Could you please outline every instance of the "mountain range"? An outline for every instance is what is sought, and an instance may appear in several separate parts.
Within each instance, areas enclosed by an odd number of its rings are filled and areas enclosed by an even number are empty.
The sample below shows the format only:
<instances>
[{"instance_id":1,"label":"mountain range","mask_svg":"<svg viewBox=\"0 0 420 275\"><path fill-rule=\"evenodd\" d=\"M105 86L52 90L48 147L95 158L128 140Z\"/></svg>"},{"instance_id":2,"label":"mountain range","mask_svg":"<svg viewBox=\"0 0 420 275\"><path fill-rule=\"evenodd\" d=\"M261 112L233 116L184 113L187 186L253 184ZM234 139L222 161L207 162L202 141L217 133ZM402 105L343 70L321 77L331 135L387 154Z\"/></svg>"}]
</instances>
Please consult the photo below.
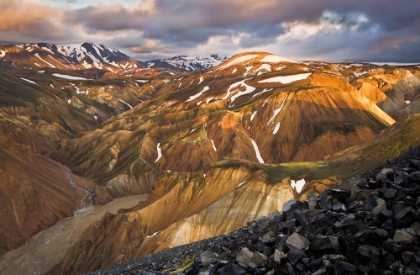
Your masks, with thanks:
<instances>
[{"instance_id":1,"label":"mountain range","mask_svg":"<svg viewBox=\"0 0 420 275\"><path fill-rule=\"evenodd\" d=\"M28 270L35 274L79 274L173 247L233 231L252 219L281 209L283 204L290 199L305 199L312 193L318 194L352 176L383 163L412 147L420 145L419 113L420 71L418 66L380 66L362 63L299 62L266 52L249 52L239 54L227 59L218 57L202 58L181 56L164 61L139 62L104 46L87 43L73 46L62 46L39 43L20 46L0 46L0 204L4 207L0 218L9 222L0 225L0 273L27 274Z\"/></svg>"}]
</instances>

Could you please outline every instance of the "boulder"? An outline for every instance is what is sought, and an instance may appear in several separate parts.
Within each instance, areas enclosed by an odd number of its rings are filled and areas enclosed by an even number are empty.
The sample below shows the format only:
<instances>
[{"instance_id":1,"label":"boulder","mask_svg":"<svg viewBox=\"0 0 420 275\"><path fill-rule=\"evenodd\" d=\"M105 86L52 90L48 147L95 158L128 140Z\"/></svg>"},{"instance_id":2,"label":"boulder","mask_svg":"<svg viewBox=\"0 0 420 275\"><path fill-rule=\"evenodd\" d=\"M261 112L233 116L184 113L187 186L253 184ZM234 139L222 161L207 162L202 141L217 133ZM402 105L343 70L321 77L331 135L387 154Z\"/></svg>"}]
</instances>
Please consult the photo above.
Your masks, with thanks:
<instances>
[{"instance_id":1,"label":"boulder","mask_svg":"<svg viewBox=\"0 0 420 275\"><path fill-rule=\"evenodd\" d=\"M291 250L303 250L309 247L310 242L309 241L307 238L297 233L293 233L293 234L289 236L286 242L286 246Z\"/></svg>"},{"instance_id":2,"label":"boulder","mask_svg":"<svg viewBox=\"0 0 420 275\"><path fill-rule=\"evenodd\" d=\"M247 247L243 247L240 252L236 255L236 260L240 265L244 267L248 267L254 254L252 251L250 251Z\"/></svg>"}]
</instances>

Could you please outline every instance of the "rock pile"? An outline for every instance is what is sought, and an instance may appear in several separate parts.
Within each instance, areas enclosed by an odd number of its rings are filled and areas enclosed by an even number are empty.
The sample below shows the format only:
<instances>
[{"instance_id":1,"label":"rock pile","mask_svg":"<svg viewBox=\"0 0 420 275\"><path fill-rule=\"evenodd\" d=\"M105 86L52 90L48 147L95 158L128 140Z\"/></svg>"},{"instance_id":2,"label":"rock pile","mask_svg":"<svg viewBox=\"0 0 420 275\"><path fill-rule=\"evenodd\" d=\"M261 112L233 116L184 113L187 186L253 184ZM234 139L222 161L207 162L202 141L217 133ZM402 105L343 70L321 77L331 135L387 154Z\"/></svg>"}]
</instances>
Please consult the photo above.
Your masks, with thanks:
<instances>
[{"instance_id":1,"label":"rock pile","mask_svg":"<svg viewBox=\"0 0 420 275\"><path fill-rule=\"evenodd\" d=\"M121 265L98 271L91 274L150 274L314 274L318 275L323 274L420 274L420 161L411 159L406 167L383 168L375 177L355 177L335 189L330 189L320 196L309 196L308 201L303 202L295 200L290 201L285 204L282 212L274 212L250 222L247 227L238 230L230 234L202 242L179 248L173 252L168 251ZM181 264L186 257L190 260L188 264Z\"/></svg>"}]
</instances>

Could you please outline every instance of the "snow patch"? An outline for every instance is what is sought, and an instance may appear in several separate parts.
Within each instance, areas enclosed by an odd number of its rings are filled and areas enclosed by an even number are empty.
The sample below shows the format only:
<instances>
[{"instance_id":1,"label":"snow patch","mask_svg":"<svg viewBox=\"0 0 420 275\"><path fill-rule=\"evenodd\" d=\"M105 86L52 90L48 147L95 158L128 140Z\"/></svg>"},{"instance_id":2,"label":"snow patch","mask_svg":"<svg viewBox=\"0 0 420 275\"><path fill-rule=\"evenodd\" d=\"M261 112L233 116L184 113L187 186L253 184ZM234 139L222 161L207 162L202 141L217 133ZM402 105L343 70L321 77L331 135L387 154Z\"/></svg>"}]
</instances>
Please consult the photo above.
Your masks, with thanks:
<instances>
[{"instance_id":1,"label":"snow patch","mask_svg":"<svg viewBox=\"0 0 420 275\"><path fill-rule=\"evenodd\" d=\"M51 84L49 85L53 88L55 88L53 84Z\"/></svg>"},{"instance_id":2,"label":"snow patch","mask_svg":"<svg viewBox=\"0 0 420 275\"><path fill-rule=\"evenodd\" d=\"M304 74L300 74L285 76L280 76L274 77L267 79L259 81L259 83L268 83L279 82L283 84L288 84L296 81L305 79L313 73L302 73Z\"/></svg>"},{"instance_id":3,"label":"snow patch","mask_svg":"<svg viewBox=\"0 0 420 275\"><path fill-rule=\"evenodd\" d=\"M204 77L202 76L201 76L198 84L202 83L204 81Z\"/></svg>"},{"instance_id":4,"label":"snow patch","mask_svg":"<svg viewBox=\"0 0 420 275\"><path fill-rule=\"evenodd\" d=\"M155 236L160 232L158 231L156 232L155 232L151 235L147 235L146 238L150 238Z\"/></svg>"},{"instance_id":5,"label":"snow patch","mask_svg":"<svg viewBox=\"0 0 420 275\"><path fill-rule=\"evenodd\" d=\"M257 109L256 111L255 111L251 114L250 121L254 121L253 120L255 117L258 111Z\"/></svg>"},{"instance_id":6,"label":"snow patch","mask_svg":"<svg viewBox=\"0 0 420 275\"><path fill-rule=\"evenodd\" d=\"M0 58L4 57L6 55L7 51L5 50L1 50L0 53Z\"/></svg>"},{"instance_id":7,"label":"snow patch","mask_svg":"<svg viewBox=\"0 0 420 275\"><path fill-rule=\"evenodd\" d=\"M71 99L68 99L68 104L69 104L73 101Z\"/></svg>"},{"instance_id":8,"label":"snow patch","mask_svg":"<svg viewBox=\"0 0 420 275\"><path fill-rule=\"evenodd\" d=\"M147 80L136 80L136 82L142 83L146 83L149 81Z\"/></svg>"},{"instance_id":9,"label":"snow patch","mask_svg":"<svg viewBox=\"0 0 420 275\"><path fill-rule=\"evenodd\" d=\"M207 105L213 98L214 100L214 97L209 97L211 98L206 99L205 103L206 102Z\"/></svg>"},{"instance_id":10,"label":"snow patch","mask_svg":"<svg viewBox=\"0 0 420 275\"><path fill-rule=\"evenodd\" d=\"M55 77L60 78L72 80L91 80L93 79L88 79L83 77L79 77L73 76L62 74L56 73L51 74Z\"/></svg>"},{"instance_id":11,"label":"snow patch","mask_svg":"<svg viewBox=\"0 0 420 275\"><path fill-rule=\"evenodd\" d=\"M43 74L41 73L45 73L45 70L39 70L41 71L37 71L37 72Z\"/></svg>"},{"instance_id":12,"label":"snow patch","mask_svg":"<svg viewBox=\"0 0 420 275\"><path fill-rule=\"evenodd\" d=\"M39 85L37 83L31 80L24 78L21 77L20 79L32 84Z\"/></svg>"},{"instance_id":13,"label":"snow patch","mask_svg":"<svg viewBox=\"0 0 420 275\"><path fill-rule=\"evenodd\" d=\"M53 65L42 58L41 59L40 55L37 53L33 55L48 65L52 68L56 68L57 67Z\"/></svg>"},{"instance_id":14,"label":"snow patch","mask_svg":"<svg viewBox=\"0 0 420 275\"><path fill-rule=\"evenodd\" d=\"M261 94L268 92L273 90L273 88L265 88L264 90L260 92L253 95L252 97L254 97Z\"/></svg>"},{"instance_id":15,"label":"snow patch","mask_svg":"<svg viewBox=\"0 0 420 275\"><path fill-rule=\"evenodd\" d=\"M296 181L295 180L291 180L291 185L292 189L296 190L297 193L300 193L301 192L303 188L306 183L307 182L303 179Z\"/></svg>"},{"instance_id":16,"label":"snow patch","mask_svg":"<svg viewBox=\"0 0 420 275\"><path fill-rule=\"evenodd\" d=\"M273 115L270 119L267 124L268 126L271 122L272 124L275 118L281 111L282 110L287 99L289 94L287 94L280 107L279 108L274 110L274 114Z\"/></svg>"},{"instance_id":17,"label":"snow patch","mask_svg":"<svg viewBox=\"0 0 420 275\"><path fill-rule=\"evenodd\" d=\"M273 134L276 134L278 131L280 127L280 122L278 122L275 127L273 131Z\"/></svg>"},{"instance_id":18,"label":"snow patch","mask_svg":"<svg viewBox=\"0 0 420 275\"><path fill-rule=\"evenodd\" d=\"M255 71L267 70L265 71L271 72L271 65L267 64L263 64ZM261 71L260 73L262 73Z\"/></svg>"},{"instance_id":19,"label":"snow patch","mask_svg":"<svg viewBox=\"0 0 420 275\"><path fill-rule=\"evenodd\" d=\"M215 145L214 140L210 140L212 144L213 149L216 153L217 151L217 149Z\"/></svg>"},{"instance_id":20,"label":"snow patch","mask_svg":"<svg viewBox=\"0 0 420 275\"><path fill-rule=\"evenodd\" d=\"M232 60L226 64L220 67L219 69L222 69L230 66L234 64L242 62L255 58L259 56L258 54L249 54L251 55L246 55L238 57Z\"/></svg>"},{"instance_id":21,"label":"snow patch","mask_svg":"<svg viewBox=\"0 0 420 275\"><path fill-rule=\"evenodd\" d=\"M406 100L405 102L406 104L410 104L412 102L410 100Z\"/></svg>"},{"instance_id":22,"label":"snow patch","mask_svg":"<svg viewBox=\"0 0 420 275\"><path fill-rule=\"evenodd\" d=\"M258 146L255 141L251 138L251 141L255 151L256 155L257 158L260 163L264 163L264 161L260 153Z\"/></svg>"},{"instance_id":23,"label":"snow patch","mask_svg":"<svg viewBox=\"0 0 420 275\"><path fill-rule=\"evenodd\" d=\"M237 98L243 95L251 93L256 89L255 87L245 84L245 81L249 80L247 79L237 82L234 83L230 85L227 91L227 93L222 99L224 100L228 98L231 94L232 93L238 91L241 86L245 86L246 87L245 91L237 93L236 95L232 96L231 101L231 103Z\"/></svg>"},{"instance_id":24,"label":"snow patch","mask_svg":"<svg viewBox=\"0 0 420 275\"><path fill-rule=\"evenodd\" d=\"M117 97L117 100L126 105L131 109L133 108L130 104L126 102L119 97L118 99Z\"/></svg>"},{"instance_id":25,"label":"snow patch","mask_svg":"<svg viewBox=\"0 0 420 275\"><path fill-rule=\"evenodd\" d=\"M364 71L360 72L353 72L353 74L357 77L359 77L364 75L368 73L368 71Z\"/></svg>"},{"instance_id":26,"label":"snow patch","mask_svg":"<svg viewBox=\"0 0 420 275\"><path fill-rule=\"evenodd\" d=\"M299 63L295 61L281 56L275 55L268 55L259 61L262 62L275 63L282 62Z\"/></svg>"},{"instance_id":27,"label":"snow patch","mask_svg":"<svg viewBox=\"0 0 420 275\"><path fill-rule=\"evenodd\" d=\"M205 92L210 89L209 88L208 86L205 86L200 92L193 96L189 96L191 97L185 102L189 102L199 97Z\"/></svg>"},{"instance_id":28,"label":"snow patch","mask_svg":"<svg viewBox=\"0 0 420 275\"><path fill-rule=\"evenodd\" d=\"M245 184L247 181L246 180L238 184L237 188L238 188Z\"/></svg>"},{"instance_id":29,"label":"snow patch","mask_svg":"<svg viewBox=\"0 0 420 275\"><path fill-rule=\"evenodd\" d=\"M155 164L162 156L161 145L159 142L157 145L157 152L158 156L156 160L155 159Z\"/></svg>"}]
</instances>

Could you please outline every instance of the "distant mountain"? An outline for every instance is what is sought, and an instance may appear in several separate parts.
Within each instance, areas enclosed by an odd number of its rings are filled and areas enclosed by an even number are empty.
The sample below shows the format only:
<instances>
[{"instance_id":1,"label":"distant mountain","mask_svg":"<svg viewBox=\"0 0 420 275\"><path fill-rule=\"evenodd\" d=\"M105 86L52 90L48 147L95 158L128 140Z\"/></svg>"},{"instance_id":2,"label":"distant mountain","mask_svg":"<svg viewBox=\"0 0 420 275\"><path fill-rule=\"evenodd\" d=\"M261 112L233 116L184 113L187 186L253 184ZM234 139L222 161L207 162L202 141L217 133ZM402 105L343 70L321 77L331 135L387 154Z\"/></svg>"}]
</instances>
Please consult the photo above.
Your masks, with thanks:
<instances>
[{"instance_id":1,"label":"distant mountain","mask_svg":"<svg viewBox=\"0 0 420 275\"><path fill-rule=\"evenodd\" d=\"M179 69L185 72L198 71L208 69L219 65L228 59L227 56L223 57L216 54L214 54L209 57L202 57L191 55L183 55L177 56L167 59L159 59L153 60L146 62L148 68L158 68Z\"/></svg>"},{"instance_id":2,"label":"distant mountain","mask_svg":"<svg viewBox=\"0 0 420 275\"><path fill-rule=\"evenodd\" d=\"M86 42L81 44L56 45L45 43L38 43L18 45L0 45L0 60L7 63L13 68L33 68L31 69L43 68L54 69L64 71L98 70L115 75L130 76L155 76L161 73L154 70L146 68L143 62L136 60L117 50L112 49L100 44L88 43Z\"/></svg>"}]
</instances>

